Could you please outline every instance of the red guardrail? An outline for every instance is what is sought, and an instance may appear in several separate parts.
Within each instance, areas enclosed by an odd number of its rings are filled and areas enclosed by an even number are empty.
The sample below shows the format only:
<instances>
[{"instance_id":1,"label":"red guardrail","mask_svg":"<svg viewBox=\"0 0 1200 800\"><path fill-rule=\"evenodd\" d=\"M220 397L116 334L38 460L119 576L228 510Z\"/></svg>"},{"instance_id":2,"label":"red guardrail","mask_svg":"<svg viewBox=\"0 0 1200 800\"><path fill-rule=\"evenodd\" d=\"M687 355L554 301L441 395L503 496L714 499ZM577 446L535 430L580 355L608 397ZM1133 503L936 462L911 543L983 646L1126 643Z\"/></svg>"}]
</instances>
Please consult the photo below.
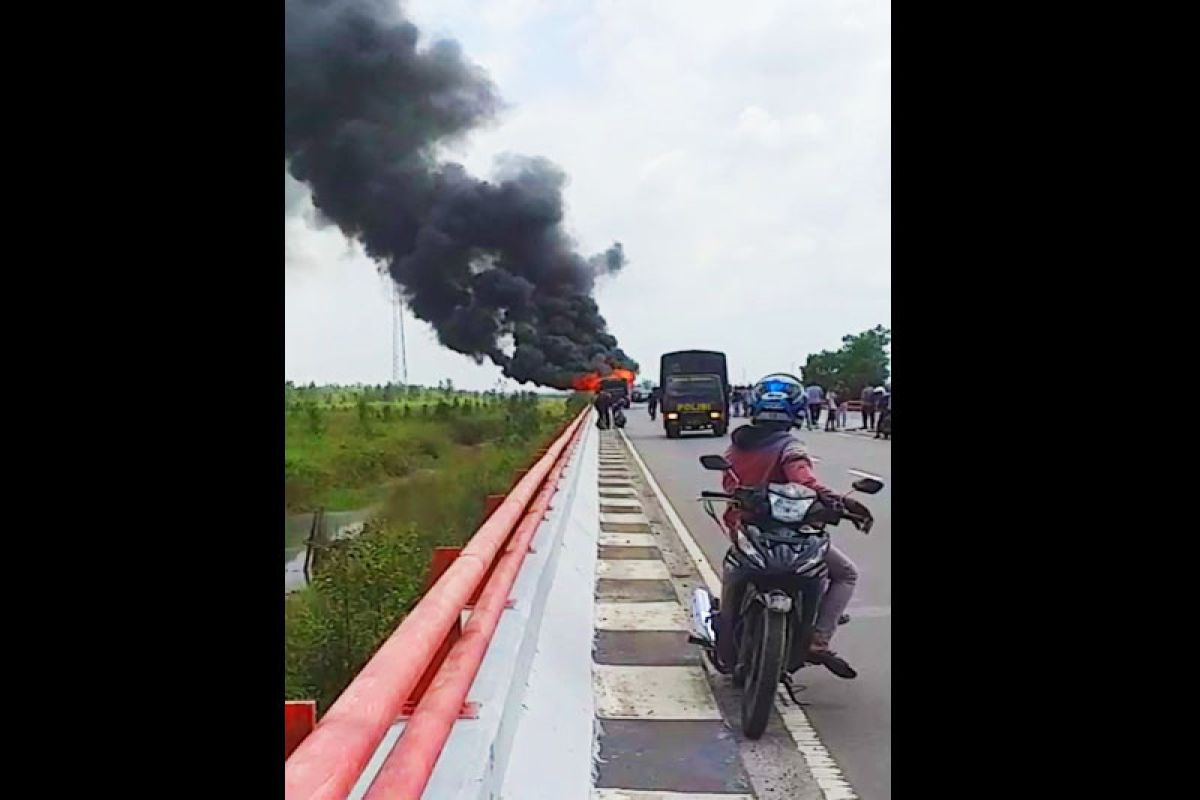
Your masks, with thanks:
<instances>
[{"instance_id":1,"label":"red guardrail","mask_svg":"<svg viewBox=\"0 0 1200 800\"><path fill-rule=\"evenodd\" d=\"M557 480L566 464L580 429L570 431L571 445L564 449L512 538L481 594L460 638L452 647L436 677L414 711L396 745L384 762L363 800L389 800L420 797L425 789L456 718L471 711L465 701L504 609L508 606L511 591L532 540L557 488Z\"/></svg>"},{"instance_id":2,"label":"red guardrail","mask_svg":"<svg viewBox=\"0 0 1200 800\"><path fill-rule=\"evenodd\" d=\"M452 698L465 694L483 656L531 538L553 492L562 457L580 429L589 409L585 409L518 481L440 576L287 760L285 767L285 795L288 800L344 800L388 729L399 718L421 680L439 656L446 658L419 704L401 740L407 739L414 726L419 733L404 747L419 760L419 769L389 770L386 778L424 787L463 701L451 703ZM460 613L478 595L478 602L461 639L447 653L444 644L459 624ZM516 529L518 540L496 559ZM420 792L399 795L417 798ZM519 547L521 533L525 533L523 547Z\"/></svg>"}]
</instances>

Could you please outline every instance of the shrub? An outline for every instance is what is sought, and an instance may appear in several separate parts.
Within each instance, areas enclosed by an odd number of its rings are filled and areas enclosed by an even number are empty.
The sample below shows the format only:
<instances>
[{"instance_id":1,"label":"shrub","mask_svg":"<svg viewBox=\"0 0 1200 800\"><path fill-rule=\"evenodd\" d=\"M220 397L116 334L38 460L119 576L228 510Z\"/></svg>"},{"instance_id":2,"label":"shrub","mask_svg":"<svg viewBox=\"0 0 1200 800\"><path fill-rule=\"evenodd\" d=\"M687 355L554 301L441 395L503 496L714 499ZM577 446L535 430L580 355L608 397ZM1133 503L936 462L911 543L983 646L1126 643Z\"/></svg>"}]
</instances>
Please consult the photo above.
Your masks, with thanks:
<instances>
[{"instance_id":1,"label":"shrub","mask_svg":"<svg viewBox=\"0 0 1200 800\"><path fill-rule=\"evenodd\" d=\"M325 427L324 415L316 404L310 403L305 406L306 421L309 432L315 436L320 436L324 433Z\"/></svg>"}]
</instances>

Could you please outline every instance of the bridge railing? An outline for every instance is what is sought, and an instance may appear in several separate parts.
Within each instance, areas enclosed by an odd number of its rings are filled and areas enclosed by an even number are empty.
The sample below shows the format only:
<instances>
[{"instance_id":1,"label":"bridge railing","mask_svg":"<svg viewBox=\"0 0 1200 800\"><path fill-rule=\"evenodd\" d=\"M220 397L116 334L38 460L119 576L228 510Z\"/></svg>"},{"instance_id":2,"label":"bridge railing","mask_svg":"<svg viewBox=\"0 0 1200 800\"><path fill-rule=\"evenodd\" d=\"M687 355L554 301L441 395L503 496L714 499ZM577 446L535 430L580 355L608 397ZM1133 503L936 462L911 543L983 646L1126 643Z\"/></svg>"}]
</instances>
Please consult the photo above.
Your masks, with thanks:
<instances>
[{"instance_id":1,"label":"bridge railing","mask_svg":"<svg viewBox=\"0 0 1200 800\"><path fill-rule=\"evenodd\" d=\"M367 797L420 797L455 720L471 710L463 703L503 610L533 534L546 511L558 477L589 413L586 408L564 429L502 499L491 497L489 516L453 560L441 559L445 570L285 762L285 794L291 800L344 800L390 727L405 714L412 713L396 750L377 776ZM466 625L457 636L463 609L474 608Z\"/></svg>"}]
</instances>

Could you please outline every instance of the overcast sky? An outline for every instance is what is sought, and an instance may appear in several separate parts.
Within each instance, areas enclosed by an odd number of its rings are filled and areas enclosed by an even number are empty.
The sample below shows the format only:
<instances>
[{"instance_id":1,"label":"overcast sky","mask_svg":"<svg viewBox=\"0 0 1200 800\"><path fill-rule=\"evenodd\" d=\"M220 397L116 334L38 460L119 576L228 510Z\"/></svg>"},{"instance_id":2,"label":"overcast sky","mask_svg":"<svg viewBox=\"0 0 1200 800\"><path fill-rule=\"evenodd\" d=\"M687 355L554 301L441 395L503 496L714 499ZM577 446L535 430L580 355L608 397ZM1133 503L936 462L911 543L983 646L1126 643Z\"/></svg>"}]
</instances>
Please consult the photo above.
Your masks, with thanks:
<instances>
[{"instance_id":1,"label":"overcast sky","mask_svg":"<svg viewBox=\"0 0 1200 800\"><path fill-rule=\"evenodd\" d=\"M801 365L808 353L838 347L842 335L890 321L890 3L879 0L743 0L734 4L695 0L418 0L402 4L426 40L455 37L466 55L489 73L509 107L493 122L444 155L489 178L497 155L507 152L550 158L568 174L566 223L583 253L598 252L619 240L630 263L617 277L601 279L595 297L621 347L642 365L643 376L658 381L658 357L667 350L699 348L724 350L737 383ZM296 382L385 383L391 378L392 311L388 283L366 257L334 228L314 229L305 190L285 185L285 242L285 375ZM409 381L431 385L450 377L458 387L485 389L496 386L501 371L440 347L428 325L406 318Z\"/></svg>"}]
</instances>

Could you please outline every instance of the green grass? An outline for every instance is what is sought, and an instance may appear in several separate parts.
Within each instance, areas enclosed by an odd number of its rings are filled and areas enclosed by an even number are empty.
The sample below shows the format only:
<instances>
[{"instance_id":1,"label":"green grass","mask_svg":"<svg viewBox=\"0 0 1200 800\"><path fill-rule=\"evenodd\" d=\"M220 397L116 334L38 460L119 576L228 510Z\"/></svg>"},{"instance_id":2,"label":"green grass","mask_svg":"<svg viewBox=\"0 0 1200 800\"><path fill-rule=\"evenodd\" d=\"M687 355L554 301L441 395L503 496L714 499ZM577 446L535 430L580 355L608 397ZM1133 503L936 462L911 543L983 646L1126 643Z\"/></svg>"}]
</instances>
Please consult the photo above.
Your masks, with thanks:
<instances>
[{"instance_id":1,"label":"green grass","mask_svg":"<svg viewBox=\"0 0 1200 800\"><path fill-rule=\"evenodd\" d=\"M419 598L433 547L464 543L480 524L485 495L508 490L515 470L526 467L557 426L587 402L585 398L549 402L527 397L504 400L484 408L456 409L431 403L430 416L393 417L386 423L369 404L356 403L346 409L326 413L317 427L306 411L288 411L285 481L289 510L300 511L322 505L331 510L379 503L379 511L357 538L335 543L326 554L312 585L285 597L285 698L316 699L322 714Z\"/></svg>"},{"instance_id":2,"label":"green grass","mask_svg":"<svg viewBox=\"0 0 1200 800\"><path fill-rule=\"evenodd\" d=\"M350 405L343 407L324 407L317 403L292 403L285 417L285 512L300 513L323 507L329 510L347 510L364 507L383 500L390 485L423 469L437 468L442 460L456 455L465 447L474 447L504 435L513 410L507 402L485 406L456 407L442 400L436 402ZM548 420L562 418L563 401L535 401L531 407ZM385 417L383 407L392 409ZM406 417L404 406L410 406Z\"/></svg>"}]
</instances>

